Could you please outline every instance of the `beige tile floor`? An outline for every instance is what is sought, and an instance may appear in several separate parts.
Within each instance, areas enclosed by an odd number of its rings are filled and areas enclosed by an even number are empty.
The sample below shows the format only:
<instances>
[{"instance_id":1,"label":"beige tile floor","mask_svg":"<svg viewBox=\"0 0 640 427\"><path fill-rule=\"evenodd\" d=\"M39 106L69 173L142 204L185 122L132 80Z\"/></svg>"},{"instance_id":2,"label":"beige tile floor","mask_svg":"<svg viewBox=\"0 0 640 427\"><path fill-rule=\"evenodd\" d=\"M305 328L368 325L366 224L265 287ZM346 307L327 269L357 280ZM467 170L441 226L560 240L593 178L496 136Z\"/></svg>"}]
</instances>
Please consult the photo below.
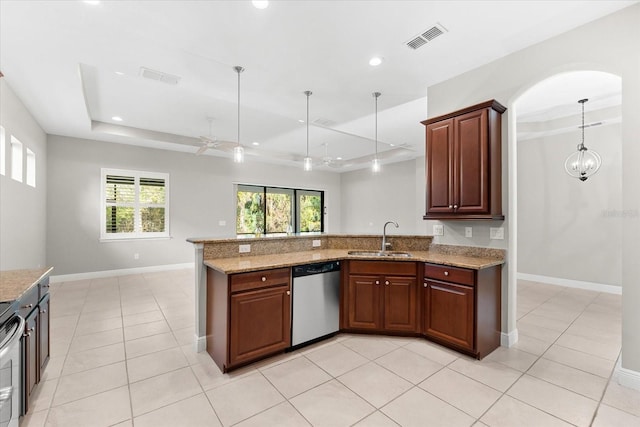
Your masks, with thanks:
<instances>
[{"instance_id":1,"label":"beige tile floor","mask_svg":"<svg viewBox=\"0 0 640 427\"><path fill-rule=\"evenodd\" d=\"M640 426L640 393L620 386L609 380L620 350L620 296L521 281L518 291L518 324L520 339L515 348L500 348L480 362L420 339L342 334L323 343L261 362L228 375L222 374L206 354L193 352L194 320L193 276L190 270L177 271L52 284L51 324L52 356L42 382L38 387L30 413L23 419L21 427L57 426L62 427L116 426L120 427L203 426L471 426Z\"/></svg>"}]
</instances>

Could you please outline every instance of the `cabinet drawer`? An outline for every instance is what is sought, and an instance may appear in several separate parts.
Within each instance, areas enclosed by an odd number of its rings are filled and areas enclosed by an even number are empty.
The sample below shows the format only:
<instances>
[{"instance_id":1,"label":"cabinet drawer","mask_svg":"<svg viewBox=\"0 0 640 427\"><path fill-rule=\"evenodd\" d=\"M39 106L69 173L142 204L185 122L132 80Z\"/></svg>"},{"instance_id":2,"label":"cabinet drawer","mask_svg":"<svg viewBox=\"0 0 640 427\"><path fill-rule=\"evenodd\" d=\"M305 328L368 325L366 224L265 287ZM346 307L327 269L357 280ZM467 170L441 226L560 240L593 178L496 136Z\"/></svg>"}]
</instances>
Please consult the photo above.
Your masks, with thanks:
<instances>
[{"instance_id":1,"label":"cabinet drawer","mask_svg":"<svg viewBox=\"0 0 640 427\"><path fill-rule=\"evenodd\" d=\"M27 291L23 294L19 301L18 309L20 317L26 318L29 313L35 308L38 303L39 299L39 290L38 286L33 286Z\"/></svg>"},{"instance_id":2,"label":"cabinet drawer","mask_svg":"<svg viewBox=\"0 0 640 427\"><path fill-rule=\"evenodd\" d=\"M279 269L265 270L256 272L235 274L230 276L231 293L233 293L262 288L285 284L289 284L290 280L290 268L281 268Z\"/></svg>"},{"instance_id":3,"label":"cabinet drawer","mask_svg":"<svg viewBox=\"0 0 640 427\"><path fill-rule=\"evenodd\" d=\"M440 280L473 286L475 283L475 274L473 270L462 268L431 264L424 264L424 277L427 278Z\"/></svg>"},{"instance_id":4,"label":"cabinet drawer","mask_svg":"<svg viewBox=\"0 0 640 427\"><path fill-rule=\"evenodd\" d=\"M350 261L349 266L349 274L365 274L370 275L374 274L391 275L399 275L416 276L416 263L409 261L405 262L401 261Z\"/></svg>"},{"instance_id":5,"label":"cabinet drawer","mask_svg":"<svg viewBox=\"0 0 640 427\"><path fill-rule=\"evenodd\" d=\"M39 293L39 299L42 299L45 295L49 294L50 289L49 278L50 277L47 277L38 283Z\"/></svg>"}]
</instances>

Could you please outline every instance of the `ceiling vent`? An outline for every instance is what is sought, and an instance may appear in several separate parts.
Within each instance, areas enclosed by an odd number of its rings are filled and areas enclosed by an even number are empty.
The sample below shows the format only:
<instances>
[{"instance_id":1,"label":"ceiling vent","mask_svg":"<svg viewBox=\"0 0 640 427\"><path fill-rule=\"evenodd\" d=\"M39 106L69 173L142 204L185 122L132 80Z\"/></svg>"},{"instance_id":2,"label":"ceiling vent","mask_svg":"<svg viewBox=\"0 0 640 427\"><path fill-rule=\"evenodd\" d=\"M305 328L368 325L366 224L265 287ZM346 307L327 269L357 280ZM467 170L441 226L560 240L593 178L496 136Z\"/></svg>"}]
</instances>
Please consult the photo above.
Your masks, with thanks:
<instances>
[{"instance_id":1,"label":"ceiling vent","mask_svg":"<svg viewBox=\"0 0 640 427\"><path fill-rule=\"evenodd\" d=\"M173 75L150 69L145 67L140 67L140 75L144 78L162 82L163 83L174 85L177 85L181 78L179 76Z\"/></svg>"},{"instance_id":2,"label":"ceiling vent","mask_svg":"<svg viewBox=\"0 0 640 427\"><path fill-rule=\"evenodd\" d=\"M448 31L441 25L437 24L432 27L422 32L405 43L411 49L415 50L431 41L437 37L443 34Z\"/></svg>"}]
</instances>

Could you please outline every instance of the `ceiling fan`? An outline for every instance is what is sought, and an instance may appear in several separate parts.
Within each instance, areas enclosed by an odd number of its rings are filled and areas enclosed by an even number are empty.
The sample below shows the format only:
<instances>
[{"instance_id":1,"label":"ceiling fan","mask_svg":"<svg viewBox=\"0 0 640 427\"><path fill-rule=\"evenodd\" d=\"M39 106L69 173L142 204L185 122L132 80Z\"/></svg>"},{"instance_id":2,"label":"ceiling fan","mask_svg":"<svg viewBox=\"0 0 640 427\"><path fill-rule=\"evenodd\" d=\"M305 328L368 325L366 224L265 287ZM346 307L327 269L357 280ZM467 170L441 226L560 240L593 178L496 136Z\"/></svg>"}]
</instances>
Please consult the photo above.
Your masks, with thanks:
<instances>
[{"instance_id":1,"label":"ceiling fan","mask_svg":"<svg viewBox=\"0 0 640 427\"><path fill-rule=\"evenodd\" d=\"M211 117L206 118L209 122L209 136L200 136L199 138L202 144L195 154L198 156L202 154L209 149L215 149L227 152L231 152L236 143L229 141L225 141L219 140L214 136L212 134L212 123L214 119Z\"/></svg>"},{"instance_id":2,"label":"ceiling fan","mask_svg":"<svg viewBox=\"0 0 640 427\"><path fill-rule=\"evenodd\" d=\"M343 166L343 163L342 158L334 158L328 155L328 146L329 144L325 142L323 145L324 145L325 149L325 155L321 160L323 165L326 166L335 168L339 168Z\"/></svg>"}]
</instances>

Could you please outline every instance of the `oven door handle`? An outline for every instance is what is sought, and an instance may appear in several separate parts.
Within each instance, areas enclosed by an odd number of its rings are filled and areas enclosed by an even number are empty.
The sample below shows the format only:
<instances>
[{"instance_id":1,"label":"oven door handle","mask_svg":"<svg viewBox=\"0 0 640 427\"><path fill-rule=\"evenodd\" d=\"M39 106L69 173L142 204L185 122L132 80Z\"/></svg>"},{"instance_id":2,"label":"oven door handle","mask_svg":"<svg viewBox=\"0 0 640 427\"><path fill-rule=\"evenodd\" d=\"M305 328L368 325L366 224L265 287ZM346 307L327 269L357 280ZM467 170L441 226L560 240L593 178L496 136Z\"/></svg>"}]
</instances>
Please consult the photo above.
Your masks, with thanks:
<instances>
[{"instance_id":1,"label":"oven door handle","mask_svg":"<svg viewBox=\"0 0 640 427\"><path fill-rule=\"evenodd\" d=\"M22 336L23 331L25 326L25 320L20 316L16 316L18 320L18 325L15 329L12 336L8 339L0 350L0 359L4 359L6 355L15 345L19 345L19 342Z\"/></svg>"},{"instance_id":2,"label":"oven door handle","mask_svg":"<svg viewBox=\"0 0 640 427\"><path fill-rule=\"evenodd\" d=\"M3 401L11 400L13 392L13 388L14 387L10 386L0 390L0 402L5 402Z\"/></svg>"}]
</instances>

